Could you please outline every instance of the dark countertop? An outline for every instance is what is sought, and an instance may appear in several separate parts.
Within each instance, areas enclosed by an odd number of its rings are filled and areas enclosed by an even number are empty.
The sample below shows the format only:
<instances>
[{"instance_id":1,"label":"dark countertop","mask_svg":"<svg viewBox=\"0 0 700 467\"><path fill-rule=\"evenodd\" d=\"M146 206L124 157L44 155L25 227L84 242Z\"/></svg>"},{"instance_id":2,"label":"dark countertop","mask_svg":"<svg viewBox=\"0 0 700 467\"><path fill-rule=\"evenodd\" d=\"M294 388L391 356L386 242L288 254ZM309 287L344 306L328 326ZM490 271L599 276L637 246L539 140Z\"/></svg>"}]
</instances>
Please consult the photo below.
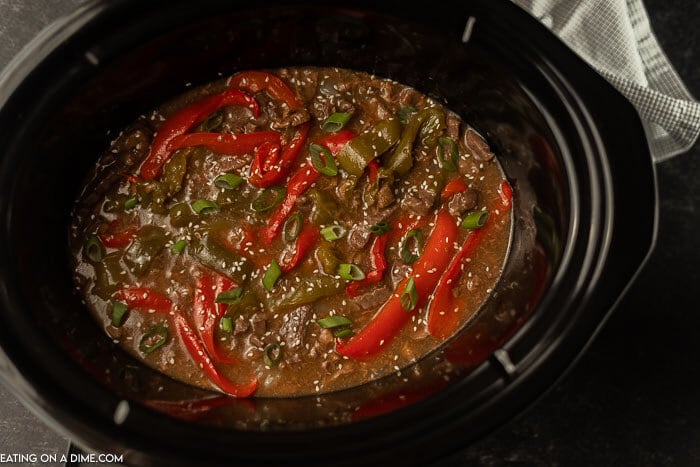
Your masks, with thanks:
<instances>
[{"instance_id":1,"label":"dark countertop","mask_svg":"<svg viewBox=\"0 0 700 467\"><path fill-rule=\"evenodd\" d=\"M696 383L700 380L700 308L695 287L700 285L700 241L700 143L692 151L657 166L660 198L660 228L657 247L649 262L596 339L576 365L555 387L521 415L473 446L439 463L441 467L469 465L700 465L700 400ZM700 15L700 3L695 0L645 0L656 35L692 94L700 97L700 32L696 24ZM53 19L74 9L80 0L0 0L0 69L40 30ZM0 387L0 453L66 453L68 441L52 431Z\"/></svg>"}]
</instances>

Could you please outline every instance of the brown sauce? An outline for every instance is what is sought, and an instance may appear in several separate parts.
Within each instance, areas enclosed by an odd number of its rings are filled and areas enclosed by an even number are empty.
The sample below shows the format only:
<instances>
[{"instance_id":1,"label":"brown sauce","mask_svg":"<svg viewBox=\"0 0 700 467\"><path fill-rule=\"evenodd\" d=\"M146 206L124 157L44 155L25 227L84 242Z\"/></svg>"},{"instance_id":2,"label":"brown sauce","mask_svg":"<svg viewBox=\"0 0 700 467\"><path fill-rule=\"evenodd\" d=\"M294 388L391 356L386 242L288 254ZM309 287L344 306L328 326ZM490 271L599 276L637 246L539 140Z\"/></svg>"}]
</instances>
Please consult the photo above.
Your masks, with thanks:
<instances>
[{"instance_id":1,"label":"brown sauce","mask_svg":"<svg viewBox=\"0 0 700 467\"><path fill-rule=\"evenodd\" d=\"M435 349L475 315L498 281L508 248L510 236L509 190L496 160L483 139L452 112L412 88L360 72L339 69L304 67L243 74L192 90L138 120L116 138L98 162L74 211L71 235L77 289L108 335L136 358L174 378L202 387L221 390L223 380L239 386L241 392L222 390L242 396L287 397L341 390L396 372ZM474 246L459 262L453 280L445 276L471 235ZM489 211L481 230L461 226L463 218L478 219L482 210ZM347 121L339 132L326 120L332 115ZM450 307L438 310L437 294ZM446 321L434 315L451 313L455 316ZM447 239L438 243L436 230ZM428 325L432 313L436 328Z\"/></svg>"}]
</instances>

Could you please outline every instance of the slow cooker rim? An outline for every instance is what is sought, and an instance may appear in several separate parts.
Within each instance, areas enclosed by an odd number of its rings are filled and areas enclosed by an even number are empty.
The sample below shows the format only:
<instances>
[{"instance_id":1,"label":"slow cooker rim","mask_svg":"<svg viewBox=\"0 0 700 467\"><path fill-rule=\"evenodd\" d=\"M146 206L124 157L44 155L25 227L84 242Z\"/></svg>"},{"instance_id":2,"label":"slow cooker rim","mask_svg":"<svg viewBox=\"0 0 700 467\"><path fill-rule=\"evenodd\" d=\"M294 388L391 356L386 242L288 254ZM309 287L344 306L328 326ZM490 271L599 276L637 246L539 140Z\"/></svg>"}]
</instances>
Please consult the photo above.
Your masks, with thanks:
<instances>
[{"instance_id":1,"label":"slow cooker rim","mask_svg":"<svg viewBox=\"0 0 700 467\"><path fill-rule=\"evenodd\" d=\"M107 7L101 3L103 2L96 1L85 6L83 11L77 11L72 15L64 19L65 22L62 26L66 28L61 30L61 24L55 23L53 24L56 29L52 30L52 34L47 36L43 35L39 37L26 48L27 52L26 57L20 58L18 55L18 59L12 62L10 70L10 79L8 79L8 75L4 74L0 80L0 89L9 89L4 85L11 83L12 79L16 79L19 76L23 74L18 72L23 65L27 71L34 69L35 65L41 62L45 56L39 59L31 54L29 49L36 46L36 49L41 49L41 46L47 46L51 41L55 41L58 37L62 37L62 34L66 34L68 31L73 32L81 29L74 24L70 26L80 15L84 15L81 19L87 23L89 20L87 16L91 15L98 16L102 10L100 8ZM44 414L45 418L51 419L53 417L45 412L47 408L43 407L39 404L34 407L34 410ZM25 397L20 393L21 398L31 406L34 402L32 400ZM67 413L61 414L62 418L67 416ZM34 63L27 65L33 59ZM95 8L95 10L87 11L91 8ZM54 406L52 410L57 410ZM0 108L4 107L4 101L3 104ZM11 73L14 69L14 75ZM522 328L520 332L524 332ZM658 206L655 207L658 211ZM652 247L653 245L654 239L652 242ZM93 443L86 443L89 445ZM75 435L75 433L70 434Z\"/></svg>"}]
</instances>

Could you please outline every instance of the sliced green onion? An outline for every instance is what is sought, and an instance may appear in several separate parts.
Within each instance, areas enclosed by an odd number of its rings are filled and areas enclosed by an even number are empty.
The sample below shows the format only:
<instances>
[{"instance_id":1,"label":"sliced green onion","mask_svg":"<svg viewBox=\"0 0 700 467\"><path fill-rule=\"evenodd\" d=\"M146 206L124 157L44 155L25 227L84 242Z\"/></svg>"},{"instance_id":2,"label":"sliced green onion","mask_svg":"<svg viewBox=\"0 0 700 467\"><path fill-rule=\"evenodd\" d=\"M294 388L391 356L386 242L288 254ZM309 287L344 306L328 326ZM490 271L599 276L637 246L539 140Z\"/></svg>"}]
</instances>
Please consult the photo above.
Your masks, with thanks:
<instances>
[{"instance_id":1,"label":"sliced green onion","mask_svg":"<svg viewBox=\"0 0 700 467\"><path fill-rule=\"evenodd\" d=\"M454 172L458 170L458 166L459 156L456 143L451 137L439 137L437 151L439 162L446 171Z\"/></svg>"},{"instance_id":2,"label":"sliced green onion","mask_svg":"<svg viewBox=\"0 0 700 467\"><path fill-rule=\"evenodd\" d=\"M142 336L139 345L139 349L143 354L148 354L154 351L164 345L168 338L169 334L168 328L164 325L159 325L153 327Z\"/></svg>"},{"instance_id":3,"label":"sliced green onion","mask_svg":"<svg viewBox=\"0 0 700 467\"><path fill-rule=\"evenodd\" d=\"M231 318L229 317L222 317L220 321L220 327L222 331L230 333L233 329L233 323Z\"/></svg>"},{"instance_id":4,"label":"sliced green onion","mask_svg":"<svg viewBox=\"0 0 700 467\"><path fill-rule=\"evenodd\" d=\"M402 307L405 311L412 311L416 307L418 300L418 293L415 286L415 281L412 276L407 283L402 294L400 298L400 302Z\"/></svg>"},{"instance_id":5,"label":"sliced green onion","mask_svg":"<svg viewBox=\"0 0 700 467\"><path fill-rule=\"evenodd\" d=\"M347 233L347 229L340 225L333 225L323 228L320 232L324 239L328 241L335 241L340 239L344 237Z\"/></svg>"},{"instance_id":6,"label":"sliced green onion","mask_svg":"<svg viewBox=\"0 0 700 467\"><path fill-rule=\"evenodd\" d=\"M342 112L336 112L331 115L325 120L321 126L322 130L328 133L334 133L342 129L349 121L351 117L351 114Z\"/></svg>"},{"instance_id":7,"label":"sliced green onion","mask_svg":"<svg viewBox=\"0 0 700 467\"><path fill-rule=\"evenodd\" d=\"M112 326L116 327L120 327L124 322L127 315L128 309L127 305L121 302L115 302L113 305L111 320Z\"/></svg>"},{"instance_id":8,"label":"sliced green onion","mask_svg":"<svg viewBox=\"0 0 700 467\"><path fill-rule=\"evenodd\" d=\"M341 263L338 267L338 273L343 279L359 281L365 278L365 274L357 265L349 263Z\"/></svg>"},{"instance_id":9,"label":"sliced green onion","mask_svg":"<svg viewBox=\"0 0 700 467\"><path fill-rule=\"evenodd\" d=\"M286 195L286 188L282 187L274 186L264 189L261 193L252 203L252 208L258 212L262 212L270 210L283 200Z\"/></svg>"},{"instance_id":10,"label":"sliced green onion","mask_svg":"<svg viewBox=\"0 0 700 467\"><path fill-rule=\"evenodd\" d=\"M386 222L382 221L373 225L370 229L371 232L377 235L381 235L388 232L392 230L391 226Z\"/></svg>"},{"instance_id":11,"label":"sliced green onion","mask_svg":"<svg viewBox=\"0 0 700 467\"><path fill-rule=\"evenodd\" d=\"M243 289L239 287L233 289L219 293L216 297L215 300L216 303L221 303L229 305L232 305L239 302L241 300L243 293Z\"/></svg>"},{"instance_id":12,"label":"sliced green onion","mask_svg":"<svg viewBox=\"0 0 700 467\"><path fill-rule=\"evenodd\" d=\"M204 199L199 199L190 204L192 208L197 214L201 214L205 215L220 211L219 210L219 206L216 202Z\"/></svg>"},{"instance_id":13,"label":"sliced green onion","mask_svg":"<svg viewBox=\"0 0 700 467\"><path fill-rule=\"evenodd\" d=\"M405 264L412 264L419 258L423 245L423 235L421 231L417 229L415 229L408 232L400 249L400 253L402 260Z\"/></svg>"},{"instance_id":14,"label":"sliced green onion","mask_svg":"<svg viewBox=\"0 0 700 467\"><path fill-rule=\"evenodd\" d=\"M417 108L412 106L405 106L407 107L403 107L399 110L397 115L399 120L401 124L407 124L409 119L411 115L412 114L417 112Z\"/></svg>"},{"instance_id":15,"label":"sliced green onion","mask_svg":"<svg viewBox=\"0 0 700 467\"><path fill-rule=\"evenodd\" d=\"M183 252L187 244L186 240L183 239L178 241L171 246L171 251L176 254L179 254Z\"/></svg>"},{"instance_id":16,"label":"sliced green onion","mask_svg":"<svg viewBox=\"0 0 700 467\"><path fill-rule=\"evenodd\" d=\"M331 152L323 146L315 143L309 144L309 151L311 154L311 162L314 168L319 172L327 176L334 176L338 174L338 169L334 158Z\"/></svg>"},{"instance_id":17,"label":"sliced green onion","mask_svg":"<svg viewBox=\"0 0 700 467\"><path fill-rule=\"evenodd\" d=\"M284 238L286 242L291 242L297 238L301 230L303 222L301 213L297 212L286 220L283 227Z\"/></svg>"},{"instance_id":18,"label":"sliced green onion","mask_svg":"<svg viewBox=\"0 0 700 467\"><path fill-rule=\"evenodd\" d=\"M317 319L316 321L319 326L325 329L330 329L338 327L347 326L352 324L352 321L348 318L344 316L339 316L330 316L323 318Z\"/></svg>"},{"instance_id":19,"label":"sliced green onion","mask_svg":"<svg viewBox=\"0 0 700 467\"><path fill-rule=\"evenodd\" d=\"M280 277L282 273L279 265L276 260L273 259L265 274L263 278L263 284L266 290L269 292L272 290L275 284Z\"/></svg>"},{"instance_id":20,"label":"sliced green onion","mask_svg":"<svg viewBox=\"0 0 700 467\"><path fill-rule=\"evenodd\" d=\"M138 203L139 202L137 197L131 197L124 201L124 209L129 210L134 208Z\"/></svg>"},{"instance_id":21,"label":"sliced green onion","mask_svg":"<svg viewBox=\"0 0 700 467\"><path fill-rule=\"evenodd\" d=\"M279 363L281 359L281 349L280 345L276 343L273 343L266 346L264 350L263 356L265 364L269 367L273 367Z\"/></svg>"},{"instance_id":22,"label":"sliced green onion","mask_svg":"<svg viewBox=\"0 0 700 467\"><path fill-rule=\"evenodd\" d=\"M349 337L353 335L353 331L349 329L343 329L341 330L335 331L334 336L338 338L343 339Z\"/></svg>"},{"instance_id":23,"label":"sliced green onion","mask_svg":"<svg viewBox=\"0 0 700 467\"><path fill-rule=\"evenodd\" d=\"M461 223L461 227L469 229L478 229L484 226L489 216L488 211L478 211L469 214L465 217Z\"/></svg>"},{"instance_id":24,"label":"sliced green onion","mask_svg":"<svg viewBox=\"0 0 700 467\"><path fill-rule=\"evenodd\" d=\"M235 174L231 173L226 173L218 176L214 179L214 184L219 188L228 190L232 190L239 186L243 182L243 178Z\"/></svg>"},{"instance_id":25,"label":"sliced green onion","mask_svg":"<svg viewBox=\"0 0 700 467\"><path fill-rule=\"evenodd\" d=\"M90 260L94 262L98 262L103 260L104 254L104 248L100 240L97 235L91 234L88 238L85 245L84 250L85 256Z\"/></svg>"}]
</instances>

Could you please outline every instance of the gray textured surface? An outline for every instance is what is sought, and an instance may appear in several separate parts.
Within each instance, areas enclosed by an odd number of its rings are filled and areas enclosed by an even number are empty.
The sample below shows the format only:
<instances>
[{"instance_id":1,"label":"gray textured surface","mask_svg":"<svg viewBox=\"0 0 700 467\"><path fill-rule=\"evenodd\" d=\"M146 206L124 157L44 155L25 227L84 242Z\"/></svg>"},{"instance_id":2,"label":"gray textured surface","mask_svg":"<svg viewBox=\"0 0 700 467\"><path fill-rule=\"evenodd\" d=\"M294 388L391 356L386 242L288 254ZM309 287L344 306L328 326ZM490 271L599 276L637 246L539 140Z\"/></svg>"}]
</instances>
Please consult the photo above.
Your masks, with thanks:
<instances>
[{"instance_id":1,"label":"gray textured surface","mask_svg":"<svg viewBox=\"0 0 700 467\"><path fill-rule=\"evenodd\" d=\"M648 265L595 342L570 374L531 409L482 441L440 463L442 467L470 465L700 465L700 398L696 395L700 375L700 341L697 337L700 321L697 302L697 286L700 282L698 236L700 225L700 149L697 144L689 153L658 166L661 215L659 245ZM700 5L697 0L645 0L653 26L663 46L692 93L700 96L700 31L697 27ZM4 66L41 28L54 18L73 10L79 0L0 0L0 68ZM10 394L0 387L0 453L64 453L68 443L22 407Z\"/></svg>"}]
</instances>

